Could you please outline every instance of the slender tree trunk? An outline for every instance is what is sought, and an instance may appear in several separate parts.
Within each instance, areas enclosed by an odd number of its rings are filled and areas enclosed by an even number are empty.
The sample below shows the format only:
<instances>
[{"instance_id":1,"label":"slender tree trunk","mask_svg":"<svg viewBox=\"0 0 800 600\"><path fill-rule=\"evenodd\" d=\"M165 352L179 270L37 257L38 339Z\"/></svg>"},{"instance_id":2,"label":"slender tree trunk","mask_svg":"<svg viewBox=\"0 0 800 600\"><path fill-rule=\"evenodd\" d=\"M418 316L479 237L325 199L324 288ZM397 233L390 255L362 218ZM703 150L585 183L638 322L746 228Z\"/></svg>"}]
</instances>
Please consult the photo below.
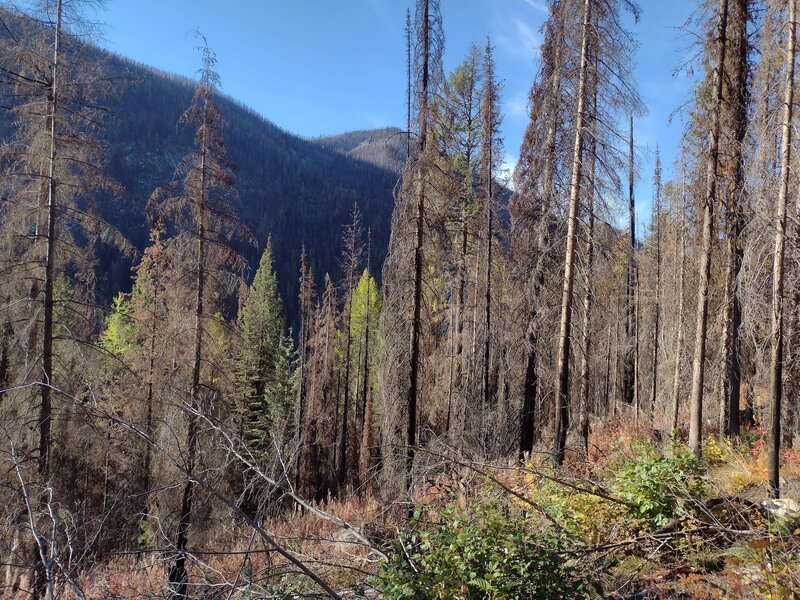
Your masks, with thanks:
<instances>
[{"instance_id":1,"label":"slender tree trunk","mask_svg":"<svg viewBox=\"0 0 800 600\"><path fill-rule=\"evenodd\" d=\"M788 189L790 173L793 106L796 18L796 0L789 0L789 18L787 39L785 93L783 107L780 179L778 201L776 213L776 229L773 274L771 347L770 376L770 431L768 453L768 469L769 497L778 498L780 494L779 471L779 460L781 436L781 416L784 330L783 326L784 263Z\"/></svg>"},{"instance_id":2,"label":"slender tree trunk","mask_svg":"<svg viewBox=\"0 0 800 600\"><path fill-rule=\"evenodd\" d=\"M713 214L717 193L717 172L719 152L720 124L720 116L723 97L723 73L726 49L726 35L728 16L728 0L719 0L717 36L714 76L714 90L711 127L709 133L709 147L706 168L706 185L702 207L703 219L701 234L701 251L699 269L698 296L696 316L695 347L690 405L689 447L698 458L701 454L702 434L703 397L706 351L709 290L711 267L711 256L714 231Z\"/></svg>"},{"instance_id":3,"label":"slender tree trunk","mask_svg":"<svg viewBox=\"0 0 800 600\"><path fill-rule=\"evenodd\" d=\"M609 412L609 399L612 392L611 387L611 357L612 353L611 346L611 333L612 329L611 324L609 321L607 333L606 354L606 367L605 371L603 405L604 417L607 417Z\"/></svg>"},{"instance_id":4,"label":"slender tree trunk","mask_svg":"<svg viewBox=\"0 0 800 600\"><path fill-rule=\"evenodd\" d=\"M453 410L454 395L457 402L461 403L465 402L466 388L463 376L467 370L466 359L464 351L464 312L466 292L467 274L468 235L467 206L468 198L462 198L460 242L458 269L458 282L456 298L455 325L455 332L454 339L450 342L456 347L451 357L451 383L448 395L448 408L447 429L450 433L451 425L451 416L453 412L460 416L461 410ZM458 426L463 434L464 422L459 422ZM471 187L473 183L465 181L463 185ZM455 437L460 437L457 432Z\"/></svg>"},{"instance_id":5,"label":"slender tree trunk","mask_svg":"<svg viewBox=\"0 0 800 600\"><path fill-rule=\"evenodd\" d=\"M407 95L406 102L407 106L406 133L406 161L410 160L411 154L411 123L412 101L412 47L413 39L411 17L411 13L410 8L407 8L406 15L406 27L405 31L406 43L407 73Z\"/></svg>"},{"instance_id":6,"label":"slender tree trunk","mask_svg":"<svg viewBox=\"0 0 800 600\"><path fill-rule=\"evenodd\" d=\"M545 284L546 251L556 163L556 148L558 121L561 102L561 82L563 55L563 10L556 6L554 15L556 19L555 57L550 96L550 117L548 127L546 145L546 156L543 175L543 189L540 214L537 226L537 246L538 254L531 277L532 286L530 299L531 311L526 334L526 361L521 418L520 445L520 459L531 452L536 438L536 403L540 385L538 372L542 303L541 297Z\"/></svg>"},{"instance_id":7,"label":"slender tree trunk","mask_svg":"<svg viewBox=\"0 0 800 600\"><path fill-rule=\"evenodd\" d=\"M582 333L582 361L580 375L580 385L579 400L581 408L581 415L579 427L584 446L584 451L588 456L589 441L591 404L590 399L591 381L592 322L593 296L592 278L594 263L594 206L597 135L597 81L595 76L593 80L592 91L592 124L586 194L587 199L586 254L586 263L583 281L584 287L583 309L584 315Z\"/></svg>"},{"instance_id":8,"label":"slender tree trunk","mask_svg":"<svg viewBox=\"0 0 800 600\"><path fill-rule=\"evenodd\" d=\"M625 327L626 341L624 351L622 391L622 399L625 404L632 406L637 398L636 389L636 325L635 302L635 263L636 243L635 220L634 171L633 113L631 113L629 119L629 218L630 240L627 259L625 309ZM638 420L638 402L635 411Z\"/></svg>"},{"instance_id":9,"label":"slender tree trunk","mask_svg":"<svg viewBox=\"0 0 800 600\"><path fill-rule=\"evenodd\" d=\"M369 349L371 318L371 280L369 275L370 255L370 243L368 243L367 274L366 312L365 323L364 345L362 373L363 379L362 385L363 393L361 402L362 408L362 418L360 426L361 436L361 446L358 455L358 463L362 481L371 463L370 457L371 449L371 432L367 430L371 429L371 416L368 404L370 380L369 362L370 358ZM371 239L371 234L367 237Z\"/></svg>"},{"instance_id":10,"label":"slender tree trunk","mask_svg":"<svg viewBox=\"0 0 800 600\"><path fill-rule=\"evenodd\" d=\"M483 115L483 142L482 146L483 182L485 194L485 242L486 248L484 274L485 285L484 296L484 341L483 348L482 405L481 418L484 419L491 404L490 374L491 366L491 335L492 261L494 226L493 220L494 186L493 175L494 171L496 91L494 77L494 66L490 41L487 37L484 61L485 65L484 82L485 90L482 109ZM481 434L483 440L489 439L488 430L484 421Z\"/></svg>"},{"instance_id":11,"label":"slender tree trunk","mask_svg":"<svg viewBox=\"0 0 800 600\"><path fill-rule=\"evenodd\" d=\"M343 490L347 484L348 470L348 433L350 406L350 371L352 338L351 331L353 282L354 276L352 270L348 275L348 288L347 321L345 325L346 342L345 359L344 390L344 397L342 415L342 433L340 441L339 459L337 477L338 489Z\"/></svg>"},{"instance_id":12,"label":"slender tree trunk","mask_svg":"<svg viewBox=\"0 0 800 600\"><path fill-rule=\"evenodd\" d=\"M306 251L304 245L301 250L300 287L300 324L299 347L299 375L297 405L296 430L295 489L300 490L302 486L302 475L303 455L305 451L305 443L304 438L308 384L307 361L308 357L310 304L311 299L307 297L309 289L308 280L310 276L306 262Z\"/></svg>"},{"instance_id":13,"label":"slender tree trunk","mask_svg":"<svg viewBox=\"0 0 800 600\"><path fill-rule=\"evenodd\" d=\"M675 349L675 364L672 391L672 417L671 430L675 431L678 427L680 375L681 371L681 362L684 339L685 270L686 256L686 233L685 228L686 200L685 165L682 164L681 203L676 245L679 249L678 266L679 270L678 277L678 328Z\"/></svg>"},{"instance_id":14,"label":"slender tree trunk","mask_svg":"<svg viewBox=\"0 0 800 600\"><path fill-rule=\"evenodd\" d=\"M656 269L656 281L654 315L653 338L652 377L651 386L650 415L652 428L655 424L655 420L657 399L658 387L659 349L660 323L660 265ZM657 252L657 262L660 262L660 239L657 243L658 247ZM660 237L660 232L657 232L657 237Z\"/></svg>"},{"instance_id":15,"label":"slender tree trunk","mask_svg":"<svg viewBox=\"0 0 800 600\"><path fill-rule=\"evenodd\" d=\"M751 0L736 0L737 16L735 23L735 33L737 41L737 66L733 85L734 93L735 126L733 206L728 221L729 228L728 235L731 240L730 255L733 282L730 311L730 339L729 380L727 386L729 406L726 433L732 437L738 437L740 430L739 407L741 391L741 383L740 344L739 340L742 317L741 304L737 289L737 284L743 261L744 249L741 243L742 232L744 225L743 208L745 184L744 161L744 147L747 130L747 113L749 102L748 76L749 68L748 24Z\"/></svg>"},{"instance_id":16,"label":"slender tree trunk","mask_svg":"<svg viewBox=\"0 0 800 600\"><path fill-rule=\"evenodd\" d=\"M655 427L655 420L658 386L659 348L660 324L660 299L661 277L661 173L660 156L657 149L656 160L656 172L655 181L656 193L654 213L654 220L656 243L655 272L655 287L653 336L652 341L653 348L652 363L652 373L650 407L651 429Z\"/></svg>"},{"instance_id":17,"label":"slender tree trunk","mask_svg":"<svg viewBox=\"0 0 800 600\"><path fill-rule=\"evenodd\" d=\"M38 420L39 440L38 474L42 491L39 501L42 509L47 509L48 499L44 491L50 482L52 411L54 316L54 286L56 274L56 243L58 211L56 191L56 172L57 146L56 127L59 93L57 79L59 75L60 41L62 22L62 0L56 2L56 24L54 32L53 62L51 69L51 84L47 94L47 108L46 125L50 139L47 168L46 213L46 245L43 261L44 294L41 367L41 382L39 386L40 403ZM45 546L34 550L34 570L33 596L36 600L47 592L52 596L51 568L44 564L46 555L49 551L47 539L43 538L41 542Z\"/></svg>"},{"instance_id":18,"label":"slender tree trunk","mask_svg":"<svg viewBox=\"0 0 800 600\"><path fill-rule=\"evenodd\" d=\"M48 102L47 125L49 129L50 143L48 163L46 218L46 247L44 261L44 301L42 367L42 385L40 385L39 442L39 474L42 485L47 485L50 472L51 426L53 371L52 367L53 355L53 331L54 285L56 274L56 226L58 215L56 191L56 165L57 155L56 116L58 105L58 89L57 82L60 53L60 42L62 11L62 1L58 0L56 7L57 15L54 44L51 88L48 92Z\"/></svg>"},{"instance_id":19,"label":"slender tree trunk","mask_svg":"<svg viewBox=\"0 0 800 600\"><path fill-rule=\"evenodd\" d=\"M407 491L411 490L413 465L417 440L417 407L420 367L422 283L425 212L426 178L421 162L426 160L428 113L428 93L430 70L430 9L429 0L423 0L423 21L421 46L422 50L422 66L419 95L419 148L418 165L416 169L417 187L417 201L414 258L414 278L410 359L410 379L408 392L406 468L405 486Z\"/></svg>"},{"instance_id":20,"label":"slender tree trunk","mask_svg":"<svg viewBox=\"0 0 800 600\"><path fill-rule=\"evenodd\" d=\"M158 283L153 286L152 309L150 317L151 321L149 347L145 430L147 441L145 445L145 452L143 468L143 520L149 517L152 470L152 449L150 441L153 437L153 412L156 351L156 340L159 323L158 318ZM156 270L159 266L154 262L151 267Z\"/></svg>"},{"instance_id":21,"label":"slender tree trunk","mask_svg":"<svg viewBox=\"0 0 800 600\"><path fill-rule=\"evenodd\" d=\"M559 468L563 465L569 421L569 362L573 300L575 251L580 199L580 187L582 164L582 150L585 131L585 101L588 67L588 48L590 29L592 22L592 0L584 0L581 53L577 97L575 140L573 149L568 226L567 235L559 337L557 354L558 368L558 393L556 397L555 428L553 455L555 463Z\"/></svg>"},{"instance_id":22,"label":"slender tree trunk","mask_svg":"<svg viewBox=\"0 0 800 600\"><path fill-rule=\"evenodd\" d=\"M720 370L720 388L719 419L718 427L720 438L730 437L729 422L732 400L729 387L731 378L731 360L733 355L732 342L733 299L735 295L735 283L733 247L734 243L729 234L725 240L725 254L726 258L723 309L723 328L722 335L723 347L722 366ZM728 198L726 204L730 205L732 199Z\"/></svg>"},{"instance_id":23,"label":"slender tree trunk","mask_svg":"<svg viewBox=\"0 0 800 600\"><path fill-rule=\"evenodd\" d=\"M169 572L169 581L173 599L182 600L187 599L188 579L186 568L188 533L190 524L194 489L191 477L193 473L196 460L198 425L200 406L200 380L201 372L205 282L206 282L205 249L206 189L207 181L206 164L207 142L206 138L207 122L207 100L204 100L203 135L200 166L199 209L199 217L197 237L197 264L193 360L191 380L190 407L188 414L186 465L187 479L185 483L182 498L176 540L177 557Z\"/></svg>"},{"instance_id":24,"label":"slender tree trunk","mask_svg":"<svg viewBox=\"0 0 800 600\"><path fill-rule=\"evenodd\" d=\"M634 387L635 409L635 421L638 426L641 410L641 361L639 325L640 315L640 290L638 272L634 271L634 276L634 372Z\"/></svg>"}]
</instances>

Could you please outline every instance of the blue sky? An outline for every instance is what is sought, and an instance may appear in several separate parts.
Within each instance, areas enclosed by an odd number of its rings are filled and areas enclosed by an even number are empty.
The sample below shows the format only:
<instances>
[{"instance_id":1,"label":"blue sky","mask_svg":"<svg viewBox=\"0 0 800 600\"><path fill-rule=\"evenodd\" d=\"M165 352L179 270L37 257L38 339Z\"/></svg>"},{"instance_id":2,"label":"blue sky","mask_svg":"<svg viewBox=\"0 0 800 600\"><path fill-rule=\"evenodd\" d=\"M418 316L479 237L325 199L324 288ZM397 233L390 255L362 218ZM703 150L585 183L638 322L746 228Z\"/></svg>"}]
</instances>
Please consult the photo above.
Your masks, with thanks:
<instances>
[{"instance_id":1,"label":"blue sky","mask_svg":"<svg viewBox=\"0 0 800 600\"><path fill-rule=\"evenodd\" d=\"M285 129L307 137L391 125L402 126L405 118L405 56L403 32L406 9L412 0L109 0L97 18L105 23L103 45L119 54L170 72L194 76L200 59L191 30L200 29L217 55L223 90ZM448 71L460 62L472 40L481 44L489 32L496 47L497 73L504 81L503 102L505 146L509 165L515 162L526 123L526 96L536 71L541 26L547 14L546 0L441 0L446 41L444 66ZM687 38L678 32L696 3L692 0L642 0L642 18L639 24L629 23L641 43L636 56L638 84L649 113L635 121L640 173L636 194L642 216L649 215L653 158L656 141L660 146L668 177L680 130L680 115L669 125L668 118L686 99L690 84L684 77L673 78L674 69L684 57Z\"/></svg>"}]
</instances>

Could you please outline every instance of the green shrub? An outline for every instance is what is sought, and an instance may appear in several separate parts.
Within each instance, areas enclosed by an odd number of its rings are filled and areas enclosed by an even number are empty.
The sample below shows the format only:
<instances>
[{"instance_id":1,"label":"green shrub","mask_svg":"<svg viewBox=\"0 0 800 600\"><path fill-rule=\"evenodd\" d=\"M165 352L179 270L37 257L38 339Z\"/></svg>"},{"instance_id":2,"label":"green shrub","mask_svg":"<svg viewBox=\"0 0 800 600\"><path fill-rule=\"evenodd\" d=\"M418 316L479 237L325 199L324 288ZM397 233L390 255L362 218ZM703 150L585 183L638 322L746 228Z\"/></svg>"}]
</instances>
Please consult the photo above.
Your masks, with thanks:
<instances>
[{"instance_id":1,"label":"green shrub","mask_svg":"<svg viewBox=\"0 0 800 600\"><path fill-rule=\"evenodd\" d=\"M676 444L671 454L664 453L646 442L635 442L632 446L634 457L623 462L617 470L614 484L616 497L626 501L632 505L632 511L646 529L661 527L684 512L686 504L703 496L706 489L704 464L686 448Z\"/></svg>"},{"instance_id":2,"label":"green shrub","mask_svg":"<svg viewBox=\"0 0 800 600\"><path fill-rule=\"evenodd\" d=\"M538 498L540 505L558 525L563 533L578 539L590 546L604 544L628 537L635 532L635 524L630 521L628 508L622 504L616 503L591 492L579 492L555 481L543 480L539 483ZM586 489L592 489L587 484Z\"/></svg>"},{"instance_id":3,"label":"green shrub","mask_svg":"<svg viewBox=\"0 0 800 600\"><path fill-rule=\"evenodd\" d=\"M500 507L495 502L480 503L466 512L449 506L436 524L414 524L411 531L401 534L392 556L372 583L386 598L422 600L446 598L455 600L488 599L537 599L588 598L590 589L588 582L580 577L560 552L564 548L556 537L532 532L527 514L513 507Z\"/></svg>"}]
</instances>

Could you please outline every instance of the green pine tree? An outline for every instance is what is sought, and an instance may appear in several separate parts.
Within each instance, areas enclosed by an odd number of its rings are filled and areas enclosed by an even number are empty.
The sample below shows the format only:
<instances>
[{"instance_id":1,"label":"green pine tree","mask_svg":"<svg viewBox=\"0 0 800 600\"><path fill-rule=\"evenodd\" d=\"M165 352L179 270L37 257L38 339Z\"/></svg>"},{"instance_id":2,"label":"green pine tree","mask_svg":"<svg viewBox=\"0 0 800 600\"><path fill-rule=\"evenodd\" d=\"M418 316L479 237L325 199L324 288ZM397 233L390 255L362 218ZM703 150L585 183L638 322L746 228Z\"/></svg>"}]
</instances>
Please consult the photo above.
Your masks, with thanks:
<instances>
[{"instance_id":1,"label":"green pine tree","mask_svg":"<svg viewBox=\"0 0 800 600\"><path fill-rule=\"evenodd\" d=\"M291 367L293 349L290 338L284 335L284 317L273 266L271 240L263 254L252 284L246 292L240 309L238 322L242 338L241 346L237 357L237 373L240 417L244 438L255 458L262 463L272 456L275 445L274 440L292 401L294 379Z\"/></svg>"},{"instance_id":2,"label":"green pine tree","mask_svg":"<svg viewBox=\"0 0 800 600\"><path fill-rule=\"evenodd\" d=\"M114 299L112 303L111 312L106 321L106 326L99 338L99 345L108 352L117 356L123 354L133 343L135 332L134 326L131 322L130 315L130 303L123 293L119 293Z\"/></svg>"}]
</instances>

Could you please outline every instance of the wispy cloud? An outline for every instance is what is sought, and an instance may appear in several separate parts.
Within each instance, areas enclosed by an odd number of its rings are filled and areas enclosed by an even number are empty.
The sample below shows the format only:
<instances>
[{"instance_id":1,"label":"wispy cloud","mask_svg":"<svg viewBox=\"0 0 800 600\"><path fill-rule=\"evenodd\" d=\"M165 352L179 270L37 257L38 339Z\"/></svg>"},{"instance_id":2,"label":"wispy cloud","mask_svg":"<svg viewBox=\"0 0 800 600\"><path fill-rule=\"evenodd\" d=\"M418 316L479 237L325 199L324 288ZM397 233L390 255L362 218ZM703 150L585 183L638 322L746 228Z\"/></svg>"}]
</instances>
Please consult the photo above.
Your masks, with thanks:
<instances>
[{"instance_id":1,"label":"wispy cloud","mask_svg":"<svg viewBox=\"0 0 800 600\"><path fill-rule=\"evenodd\" d=\"M514 118L521 118L526 119L528 116L528 94L523 91L520 91L507 99L504 106L504 112L506 116Z\"/></svg>"},{"instance_id":2,"label":"wispy cloud","mask_svg":"<svg viewBox=\"0 0 800 600\"><path fill-rule=\"evenodd\" d=\"M527 21L518 17L511 17L508 22L505 32L497 35L497 44L510 55L527 60L531 60L534 56L541 44L541 37L539 33L531 27Z\"/></svg>"},{"instance_id":3,"label":"wispy cloud","mask_svg":"<svg viewBox=\"0 0 800 600\"><path fill-rule=\"evenodd\" d=\"M524 0L527 5L531 6L535 10L545 13L548 12L548 6L543 2L535 0Z\"/></svg>"}]
</instances>

